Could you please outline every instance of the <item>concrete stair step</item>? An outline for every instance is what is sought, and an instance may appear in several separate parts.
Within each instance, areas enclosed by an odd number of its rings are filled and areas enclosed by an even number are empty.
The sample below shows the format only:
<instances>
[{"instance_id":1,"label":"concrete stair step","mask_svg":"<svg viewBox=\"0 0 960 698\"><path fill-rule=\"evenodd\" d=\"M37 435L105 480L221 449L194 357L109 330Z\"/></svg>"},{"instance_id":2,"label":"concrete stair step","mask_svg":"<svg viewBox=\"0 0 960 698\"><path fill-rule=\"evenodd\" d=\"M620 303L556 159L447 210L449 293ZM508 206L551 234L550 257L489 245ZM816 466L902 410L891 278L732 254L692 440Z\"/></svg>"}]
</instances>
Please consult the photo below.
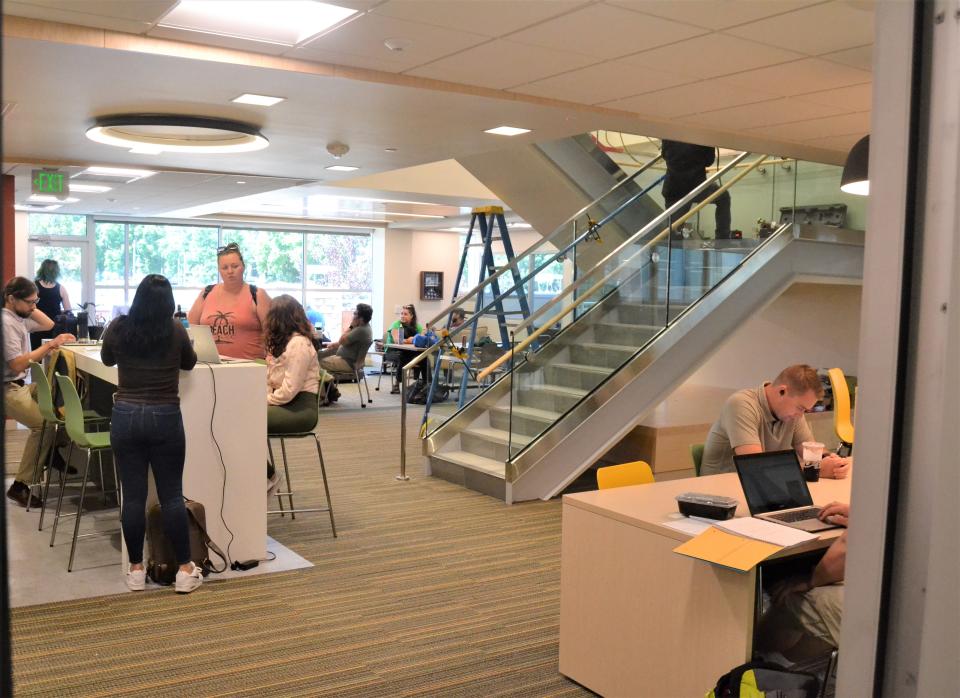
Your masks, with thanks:
<instances>
[{"instance_id":1,"label":"concrete stair step","mask_svg":"<svg viewBox=\"0 0 960 698\"><path fill-rule=\"evenodd\" d=\"M548 383L586 390L591 390L605 378L611 371L609 367L572 363L557 363L550 364L542 368L544 378Z\"/></svg>"},{"instance_id":2,"label":"concrete stair step","mask_svg":"<svg viewBox=\"0 0 960 698\"><path fill-rule=\"evenodd\" d=\"M587 390L553 384L546 383L521 387L517 392L516 400L520 405L558 412L564 412L574 405L587 394Z\"/></svg>"},{"instance_id":3,"label":"concrete stair step","mask_svg":"<svg viewBox=\"0 0 960 698\"><path fill-rule=\"evenodd\" d=\"M449 451L429 456L431 473L434 476L467 488L502 500L506 500L505 463L465 451Z\"/></svg>"},{"instance_id":4,"label":"concrete stair step","mask_svg":"<svg viewBox=\"0 0 960 698\"><path fill-rule=\"evenodd\" d=\"M608 372L620 366L635 352L636 348L622 345L588 342L570 345L569 350L570 360L572 364L580 366L591 366L604 369Z\"/></svg>"},{"instance_id":5,"label":"concrete stair step","mask_svg":"<svg viewBox=\"0 0 960 698\"><path fill-rule=\"evenodd\" d=\"M638 347L642 345L651 337L660 331L661 327L654 325L640 325L608 321L603 321L592 325L593 340L598 343L612 344Z\"/></svg>"},{"instance_id":6,"label":"concrete stair step","mask_svg":"<svg viewBox=\"0 0 960 698\"><path fill-rule=\"evenodd\" d=\"M474 426L463 430L460 434L460 442L462 450L471 453L503 463L508 459L508 439L512 453L516 453L533 440L534 436L514 433L512 438L507 430L491 427L478 427Z\"/></svg>"}]
</instances>

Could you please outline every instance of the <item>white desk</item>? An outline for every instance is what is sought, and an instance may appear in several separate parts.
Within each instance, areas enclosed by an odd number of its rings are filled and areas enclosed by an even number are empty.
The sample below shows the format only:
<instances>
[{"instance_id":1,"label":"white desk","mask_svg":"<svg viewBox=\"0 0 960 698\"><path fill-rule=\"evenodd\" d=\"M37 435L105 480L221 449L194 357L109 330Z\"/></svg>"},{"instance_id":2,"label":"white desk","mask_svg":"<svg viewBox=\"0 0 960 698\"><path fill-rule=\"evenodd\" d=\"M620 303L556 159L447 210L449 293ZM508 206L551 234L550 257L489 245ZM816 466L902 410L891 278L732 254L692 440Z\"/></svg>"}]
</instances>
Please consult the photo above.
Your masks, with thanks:
<instances>
[{"instance_id":1,"label":"white desk","mask_svg":"<svg viewBox=\"0 0 960 698\"><path fill-rule=\"evenodd\" d=\"M198 363L193 370L180 374L180 396L186 439L186 454L183 481L184 496L204 504L206 516L206 528L212 540L226 553L234 560L265 559L267 526L266 466L267 460L266 429L266 366L251 362L210 365ZM118 381L117 367L107 367L101 362L99 345L68 345L63 348L75 352L77 369L115 385Z\"/></svg>"},{"instance_id":2,"label":"white desk","mask_svg":"<svg viewBox=\"0 0 960 698\"><path fill-rule=\"evenodd\" d=\"M663 525L669 515L678 511L674 496L690 490L734 497L741 502L736 516L748 515L736 473L567 495L563 499L561 579L560 672L603 696L682 698L704 695L726 671L748 660L752 649L756 572L740 573L671 552L690 536ZM850 500L850 479L809 483L816 504ZM828 546L841 530L824 531L820 539L782 552L774 557L786 557Z\"/></svg>"}]
</instances>

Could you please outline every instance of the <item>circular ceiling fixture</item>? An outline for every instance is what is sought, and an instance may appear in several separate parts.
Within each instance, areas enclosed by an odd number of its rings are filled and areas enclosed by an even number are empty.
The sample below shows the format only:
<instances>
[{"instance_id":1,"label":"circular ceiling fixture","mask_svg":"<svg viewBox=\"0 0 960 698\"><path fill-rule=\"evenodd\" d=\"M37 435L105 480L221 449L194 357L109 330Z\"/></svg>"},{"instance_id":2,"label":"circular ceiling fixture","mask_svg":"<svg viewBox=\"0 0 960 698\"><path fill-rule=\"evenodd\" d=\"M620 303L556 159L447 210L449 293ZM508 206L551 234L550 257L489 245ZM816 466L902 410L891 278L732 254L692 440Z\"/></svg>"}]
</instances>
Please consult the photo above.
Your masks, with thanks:
<instances>
[{"instance_id":1,"label":"circular ceiling fixture","mask_svg":"<svg viewBox=\"0 0 960 698\"><path fill-rule=\"evenodd\" d=\"M86 131L86 137L98 143L130 149L133 153L156 154L164 152L206 153L230 153L256 151L268 147L269 142L260 132L256 126L238 121L219 118L165 114L127 114L98 117L95 124Z\"/></svg>"}]
</instances>

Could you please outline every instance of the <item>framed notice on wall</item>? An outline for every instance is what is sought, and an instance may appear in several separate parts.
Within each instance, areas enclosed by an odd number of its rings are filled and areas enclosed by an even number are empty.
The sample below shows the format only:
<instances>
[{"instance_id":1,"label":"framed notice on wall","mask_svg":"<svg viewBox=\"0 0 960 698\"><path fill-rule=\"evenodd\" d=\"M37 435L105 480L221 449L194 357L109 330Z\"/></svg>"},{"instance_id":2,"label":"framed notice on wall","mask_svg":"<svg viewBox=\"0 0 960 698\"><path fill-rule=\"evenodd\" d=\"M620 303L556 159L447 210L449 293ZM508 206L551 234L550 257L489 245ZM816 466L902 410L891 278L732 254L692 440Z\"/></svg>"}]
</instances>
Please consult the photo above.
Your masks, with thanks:
<instances>
[{"instance_id":1,"label":"framed notice on wall","mask_svg":"<svg viewBox=\"0 0 960 698\"><path fill-rule=\"evenodd\" d=\"M420 271L420 278L421 281L420 300L442 300L443 296L443 271Z\"/></svg>"}]
</instances>

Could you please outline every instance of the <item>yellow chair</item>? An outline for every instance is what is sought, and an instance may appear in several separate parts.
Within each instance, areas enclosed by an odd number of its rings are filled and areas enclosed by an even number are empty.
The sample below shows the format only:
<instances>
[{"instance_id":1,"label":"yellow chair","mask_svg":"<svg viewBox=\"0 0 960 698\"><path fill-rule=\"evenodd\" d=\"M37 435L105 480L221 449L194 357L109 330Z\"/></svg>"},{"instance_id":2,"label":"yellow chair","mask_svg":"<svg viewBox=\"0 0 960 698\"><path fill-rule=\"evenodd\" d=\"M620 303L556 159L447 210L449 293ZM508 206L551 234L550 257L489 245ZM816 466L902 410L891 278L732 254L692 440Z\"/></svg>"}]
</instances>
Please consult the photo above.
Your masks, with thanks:
<instances>
[{"instance_id":1,"label":"yellow chair","mask_svg":"<svg viewBox=\"0 0 960 698\"><path fill-rule=\"evenodd\" d=\"M629 463L599 468L597 472L597 482L599 490L626 486L646 484L654 482L654 477L650 467L645 461L637 461Z\"/></svg>"},{"instance_id":2,"label":"yellow chair","mask_svg":"<svg viewBox=\"0 0 960 698\"><path fill-rule=\"evenodd\" d=\"M691 457L694 465L695 475L699 477L701 468L702 460L704 450L704 446L703 442L698 444L691 444L690 449Z\"/></svg>"},{"instance_id":3,"label":"yellow chair","mask_svg":"<svg viewBox=\"0 0 960 698\"><path fill-rule=\"evenodd\" d=\"M851 408L849 387L843 372L840 368L832 368L827 371L832 388L833 395L834 423L835 432L841 443L837 452L841 455L849 455L852 451L854 440L854 428L851 418Z\"/></svg>"}]
</instances>

